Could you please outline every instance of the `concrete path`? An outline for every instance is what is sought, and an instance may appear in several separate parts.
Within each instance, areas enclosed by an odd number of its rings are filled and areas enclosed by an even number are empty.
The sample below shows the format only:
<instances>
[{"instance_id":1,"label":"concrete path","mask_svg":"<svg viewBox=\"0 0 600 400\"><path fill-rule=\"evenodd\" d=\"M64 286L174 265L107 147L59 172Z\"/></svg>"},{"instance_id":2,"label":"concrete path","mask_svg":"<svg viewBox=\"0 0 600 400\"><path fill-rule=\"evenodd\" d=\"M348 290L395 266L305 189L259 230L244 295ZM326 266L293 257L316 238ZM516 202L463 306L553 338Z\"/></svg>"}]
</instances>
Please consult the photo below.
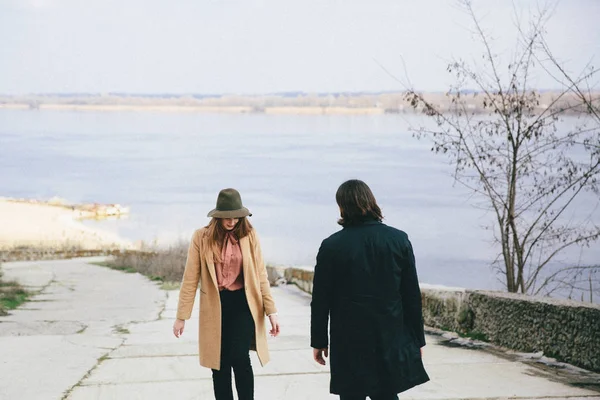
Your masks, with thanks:
<instances>
[{"instance_id":1,"label":"concrete path","mask_svg":"<svg viewBox=\"0 0 600 400\"><path fill-rule=\"evenodd\" d=\"M35 286L45 287L41 295L11 316L0 319L0 399L70 399L74 400L111 399L212 399L212 384L210 371L199 366L197 356L197 310L188 324L182 339L173 338L171 329L177 303L177 291L165 292L139 275L122 273L86 264L87 260L6 264L2 267L8 275ZM405 399L489 399L508 398L531 399L600 399L600 393L583 387L594 387L600 376L568 368L543 368L514 360L514 355L449 346L445 338L429 335L423 358L432 381L400 395ZM309 329L310 297L292 286L272 288L278 305L283 334L279 337L269 339L272 361L262 369L253 352L252 357L256 378L256 400L291 399L337 399L328 394L329 377L328 369L313 363L309 347Z\"/></svg>"},{"instance_id":2,"label":"concrete path","mask_svg":"<svg viewBox=\"0 0 600 400\"><path fill-rule=\"evenodd\" d=\"M15 279L32 290L42 292L6 317L0 317L0 399L43 400L61 399L92 369L108 354L122 345L126 337L125 327L134 322L144 322L156 320L165 303L166 293L159 290L156 284L138 274L128 274L88 264L102 259L8 263L2 265L5 280Z\"/></svg>"}]
</instances>

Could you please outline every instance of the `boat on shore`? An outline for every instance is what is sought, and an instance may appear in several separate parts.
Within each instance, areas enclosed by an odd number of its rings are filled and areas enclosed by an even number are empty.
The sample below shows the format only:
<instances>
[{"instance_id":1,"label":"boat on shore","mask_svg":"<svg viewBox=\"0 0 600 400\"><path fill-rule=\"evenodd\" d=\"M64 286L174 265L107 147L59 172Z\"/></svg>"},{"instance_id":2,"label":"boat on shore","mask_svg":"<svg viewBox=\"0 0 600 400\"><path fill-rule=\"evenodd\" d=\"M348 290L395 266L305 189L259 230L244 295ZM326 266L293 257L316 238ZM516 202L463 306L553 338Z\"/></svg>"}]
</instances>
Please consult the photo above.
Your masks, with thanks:
<instances>
[{"instance_id":1,"label":"boat on shore","mask_svg":"<svg viewBox=\"0 0 600 400\"><path fill-rule=\"evenodd\" d=\"M95 203L91 204L85 204L74 206L74 210L78 213L78 219L93 219L116 218L120 218L124 217L128 215L130 210L129 207L126 207L119 204L100 204Z\"/></svg>"}]
</instances>

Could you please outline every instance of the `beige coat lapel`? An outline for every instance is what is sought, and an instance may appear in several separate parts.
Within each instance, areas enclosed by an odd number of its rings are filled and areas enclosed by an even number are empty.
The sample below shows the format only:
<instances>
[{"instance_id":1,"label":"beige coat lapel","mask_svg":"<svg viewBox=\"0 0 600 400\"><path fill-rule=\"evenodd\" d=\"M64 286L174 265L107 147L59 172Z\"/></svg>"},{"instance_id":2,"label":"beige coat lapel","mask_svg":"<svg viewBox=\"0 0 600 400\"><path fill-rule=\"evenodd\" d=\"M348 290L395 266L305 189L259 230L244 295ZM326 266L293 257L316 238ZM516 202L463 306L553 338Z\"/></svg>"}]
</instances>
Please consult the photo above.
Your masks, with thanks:
<instances>
[{"instance_id":1,"label":"beige coat lapel","mask_svg":"<svg viewBox=\"0 0 600 400\"><path fill-rule=\"evenodd\" d=\"M216 272L214 262L214 257L212 249L208 244L205 240L205 242L203 248L205 248L206 249L205 254L205 259L209 273L213 282L214 286L218 289L218 285L216 277Z\"/></svg>"},{"instance_id":2,"label":"beige coat lapel","mask_svg":"<svg viewBox=\"0 0 600 400\"><path fill-rule=\"evenodd\" d=\"M243 270L244 277L248 277L249 275L249 260L251 255L250 250L250 245L248 236L244 237L245 238L240 239L240 246L242 254L242 258ZM245 285L246 287L246 279L244 279Z\"/></svg>"}]
</instances>

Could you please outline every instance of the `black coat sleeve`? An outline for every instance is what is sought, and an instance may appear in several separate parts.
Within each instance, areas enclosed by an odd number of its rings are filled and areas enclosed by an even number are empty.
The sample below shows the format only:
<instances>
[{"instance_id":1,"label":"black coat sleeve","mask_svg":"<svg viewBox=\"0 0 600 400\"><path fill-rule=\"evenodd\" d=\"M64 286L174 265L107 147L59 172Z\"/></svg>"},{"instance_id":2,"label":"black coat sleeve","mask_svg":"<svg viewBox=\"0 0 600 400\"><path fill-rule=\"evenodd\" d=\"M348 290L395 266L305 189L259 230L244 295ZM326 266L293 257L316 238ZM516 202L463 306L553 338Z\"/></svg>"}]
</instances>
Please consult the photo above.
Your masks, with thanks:
<instances>
[{"instance_id":1,"label":"black coat sleeve","mask_svg":"<svg viewBox=\"0 0 600 400\"><path fill-rule=\"evenodd\" d=\"M406 238L407 246L405 254L405 261L402 268L401 287L402 304L403 308L405 324L413 333L419 347L425 346L424 324L423 323L421 294L417 275L415 259L412 246L409 240Z\"/></svg>"},{"instance_id":2,"label":"black coat sleeve","mask_svg":"<svg viewBox=\"0 0 600 400\"><path fill-rule=\"evenodd\" d=\"M333 267L329 259L326 254L325 245L323 241L319 250L317 257L317 261L314 272L312 297L311 306L311 347L320 349L328 347L328 322L331 305L333 280Z\"/></svg>"}]
</instances>

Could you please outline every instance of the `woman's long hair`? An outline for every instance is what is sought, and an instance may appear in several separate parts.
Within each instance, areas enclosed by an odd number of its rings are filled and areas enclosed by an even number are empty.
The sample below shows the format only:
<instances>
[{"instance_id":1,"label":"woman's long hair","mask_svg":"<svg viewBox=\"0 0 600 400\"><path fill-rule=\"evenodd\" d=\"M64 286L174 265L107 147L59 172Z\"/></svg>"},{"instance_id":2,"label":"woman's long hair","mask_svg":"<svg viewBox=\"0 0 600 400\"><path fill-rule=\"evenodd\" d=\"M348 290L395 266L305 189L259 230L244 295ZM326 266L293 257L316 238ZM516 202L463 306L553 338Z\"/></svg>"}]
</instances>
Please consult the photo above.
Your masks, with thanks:
<instances>
[{"instance_id":1,"label":"woman's long hair","mask_svg":"<svg viewBox=\"0 0 600 400\"><path fill-rule=\"evenodd\" d=\"M359 180L350 180L343 183L338 189L336 193L336 200L341 212L341 217L337 222L344 227L361 223L372 220L382 222L383 216L374 196L367 184Z\"/></svg>"},{"instance_id":2,"label":"woman's long hair","mask_svg":"<svg viewBox=\"0 0 600 400\"><path fill-rule=\"evenodd\" d=\"M207 229L205 235L208 239L207 244L209 249L211 249L213 253L215 262L221 262L221 253L227 231L222 225L220 218L214 218L214 216L206 227ZM246 217L241 217L233 230L233 232L238 239L241 239L249 235L253 228L250 222Z\"/></svg>"}]
</instances>

